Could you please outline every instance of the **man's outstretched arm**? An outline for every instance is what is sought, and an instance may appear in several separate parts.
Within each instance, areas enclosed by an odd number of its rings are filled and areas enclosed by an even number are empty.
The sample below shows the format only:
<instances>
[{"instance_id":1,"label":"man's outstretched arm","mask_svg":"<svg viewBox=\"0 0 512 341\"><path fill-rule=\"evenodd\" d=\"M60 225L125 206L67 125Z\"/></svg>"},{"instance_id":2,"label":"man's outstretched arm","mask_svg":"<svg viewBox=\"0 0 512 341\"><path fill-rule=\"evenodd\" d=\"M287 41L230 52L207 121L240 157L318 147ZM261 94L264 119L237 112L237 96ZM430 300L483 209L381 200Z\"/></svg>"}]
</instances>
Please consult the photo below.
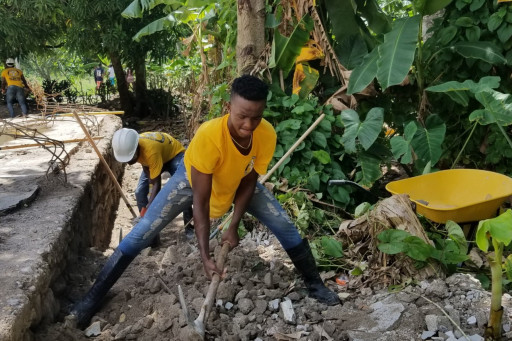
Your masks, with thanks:
<instances>
[{"instance_id":1,"label":"man's outstretched arm","mask_svg":"<svg viewBox=\"0 0 512 341\"><path fill-rule=\"evenodd\" d=\"M214 272L222 276L222 271L217 268L214 261L210 258L209 249L210 219L209 221L210 202L210 198L212 186L212 174L206 174L199 171L192 166L191 167L191 178L193 189L193 214L195 227L195 231L201 256L206 275L210 280Z\"/></svg>"},{"instance_id":2,"label":"man's outstretched arm","mask_svg":"<svg viewBox=\"0 0 512 341\"><path fill-rule=\"evenodd\" d=\"M254 169L242 179L235 195L233 216L229 226L222 236L222 241L230 243L230 248L233 248L237 246L239 241L238 232L238 226L245 212L254 193L258 175Z\"/></svg>"}]
</instances>

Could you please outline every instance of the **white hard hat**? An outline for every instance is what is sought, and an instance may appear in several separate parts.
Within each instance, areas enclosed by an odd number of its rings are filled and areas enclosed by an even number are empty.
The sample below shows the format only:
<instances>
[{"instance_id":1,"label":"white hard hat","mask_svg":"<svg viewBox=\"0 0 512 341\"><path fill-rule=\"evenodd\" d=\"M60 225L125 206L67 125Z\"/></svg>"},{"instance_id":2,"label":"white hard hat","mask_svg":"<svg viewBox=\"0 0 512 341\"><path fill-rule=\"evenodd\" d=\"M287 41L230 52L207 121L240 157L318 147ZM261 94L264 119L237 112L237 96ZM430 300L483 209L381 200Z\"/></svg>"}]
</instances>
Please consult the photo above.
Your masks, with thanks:
<instances>
[{"instance_id":1,"label":"white hard hat","mask_svg":"<svg viewBox=\"0 0 512 341\"><path fill-rule=\"evenodd\" d=\"M13 66L15 64L15 60L12 58L8 58L6 61L6 65L11 66Z\"/></svg>"},{"instance_id":2,"label":"white hard hat","mask_svg":"<svg viewBox=\"0 0 512 341\"><path fill-rule=\"evenodd\" d=\"M139 135L136 130L126 128L122 128L114 133L112 141L112 145L115 157L117 161L122 162L126 162L131 161L138 147Z\"/></svg>"}]
</instances>

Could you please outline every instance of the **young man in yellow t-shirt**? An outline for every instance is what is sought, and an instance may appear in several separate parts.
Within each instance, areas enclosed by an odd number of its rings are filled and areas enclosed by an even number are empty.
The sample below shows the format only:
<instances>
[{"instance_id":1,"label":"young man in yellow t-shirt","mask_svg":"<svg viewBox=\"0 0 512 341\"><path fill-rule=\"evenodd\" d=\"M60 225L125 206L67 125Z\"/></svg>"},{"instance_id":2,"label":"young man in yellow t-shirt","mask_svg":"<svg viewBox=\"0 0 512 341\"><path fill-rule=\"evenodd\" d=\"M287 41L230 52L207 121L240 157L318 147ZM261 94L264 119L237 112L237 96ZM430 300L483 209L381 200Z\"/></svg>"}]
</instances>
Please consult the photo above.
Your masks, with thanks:
<instances>
[{"instance_id":1,"label":"young man in yellow t-shirt","mask_svg":"<svg viewBox=\"0 0 512 341\"><path fill-rule=\"evenodd\" d=\"M264 186L257 182L258 175L265 174L276 145L276 134L270 123L262 118L268 91L267 85L254 76L241 76L233 82L229 107L230 114L206 122L198 130L186 151L184 161L154 200L146 214L122 241L99 274L97 280L84 298L73 309L71 313L77 320L79 326L85 326L100 304L103 297L138 253L150 244L152 238L186 207L193 203L195 229L202 261L207 277L211 278L213 273L221 273L211 258L209 247L210 217L221 217L234 203L234 214L229 226L222 236L222 241L229 243L232 248L239 244L237 229L243 214L247 212L256 217L273 232L302 276L311 296L321 302L330 305L340 304L338 296L326 287L320 277L308 241L301 238L296 228L273 195Z\"/></svg>"},{"instance_id":2,"label":"young man in yellow t-shirt","mask_svg":"<svg viewBox=\"0 0 512 341\"><path fill-rule=\"evenodd\" d=\"M23 73L20 69L14 67L15 60L9 57L6 61L6 68L2 71L1 76L1 88L2 92L6 97L7 106L11 117L15 116L13 105L16 98L20 106L22 111L22 115L25 117L28 113L28 109L25 96L24 87L29 88L26 80Z\"/></svg>"}]
</instances>

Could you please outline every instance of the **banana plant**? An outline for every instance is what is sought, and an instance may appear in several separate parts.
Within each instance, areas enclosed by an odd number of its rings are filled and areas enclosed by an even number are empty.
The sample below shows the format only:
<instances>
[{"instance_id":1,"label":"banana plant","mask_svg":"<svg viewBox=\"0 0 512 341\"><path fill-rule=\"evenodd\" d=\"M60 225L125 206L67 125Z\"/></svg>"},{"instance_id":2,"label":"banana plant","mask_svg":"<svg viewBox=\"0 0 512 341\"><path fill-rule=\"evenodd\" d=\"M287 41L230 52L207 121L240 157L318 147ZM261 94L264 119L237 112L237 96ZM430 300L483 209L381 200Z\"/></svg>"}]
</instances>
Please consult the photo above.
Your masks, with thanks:
<instances>
[{"instance_id":1,"label":"banana plant","mask_svg":"<svg viewBox=\"0 0 512 341\"><path fill-rule=\"evenodd\" d=\"M509 245L512 240L512 210L509 209L498 217L481 221L479 223L476 235L476 242L479 248L484 252L488 252L492 243L494 253L488 253L488 259L490 264L492 281L492 291L490 312L489 321L486 327L484 335L486 340L500 340L501 338L503 308L501 304L502 298L502 259L504 247Z\"/></svg>"},{"instance_id":2,"label":"banana plant","mask_svg":"<svg viewBox=\"0 0 512 341\"><path fill-rule=\"evenodd\" d=\"M212 18L215 14L215 9L216 1L208 0L187 0L183 1L171 0L135 0L122 12L122 16L126 18L142 18L144 11L149 11L155 7L161 5L166 5L170 10L168 15L153 22L142 28L132 39L138 41L144 36L152 34L166 29L170 27L182 24L188 25L194 32L199 31L194 27Z\"/></svg>"},{"instance_id":3,"label":"banana plant","mask_svg":"<svg viewBox=\"0 0 512 341\"><path fill-rule=\"evenodd\" d=\"M433 0L431 1L421 0L412 1L413 15L408 17L398 19L394 22L390 31L382 31L384 39L382 43L374 47L364 58L361 64L354 68L350 78L347 93L352 94L363 91L376 77L383 90L391 86L402 83L410 71L414 61L416 60L416 66L415 71L421 93L423 84L422 65L421 55L422 37L422 25L423 17L434 13L448 5L452 0Z\"/></svg>"},{"instance_id":4,"label":"banana plant","mask_svg":"<svg viewBox=\"0 0 512 341\"><path fill-rule=\"evenodd\" d=\"M269 62L269 68L272 68L274 74L277 70L281 70L285 79L294 66L297 58L300 54L303 47L309 41L310 33L313 28L313 21L309 15L305 15L295 26L292 33L289 37L284 36L276 29L274 33L274 38L272 42L272 50Z\"/></svg>"}]
</instances>

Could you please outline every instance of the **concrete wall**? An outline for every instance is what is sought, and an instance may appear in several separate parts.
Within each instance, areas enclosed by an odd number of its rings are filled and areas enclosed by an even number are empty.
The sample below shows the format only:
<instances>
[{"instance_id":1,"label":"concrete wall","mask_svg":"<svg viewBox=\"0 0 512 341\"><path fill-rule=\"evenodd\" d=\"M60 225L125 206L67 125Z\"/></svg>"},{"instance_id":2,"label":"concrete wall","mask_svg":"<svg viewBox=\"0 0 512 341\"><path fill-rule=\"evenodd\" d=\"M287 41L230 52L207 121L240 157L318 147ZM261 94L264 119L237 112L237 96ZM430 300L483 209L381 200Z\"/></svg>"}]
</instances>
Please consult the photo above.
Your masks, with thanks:
<instances>
[{"instance_id":1,"label":"concrete wall","mask_svg":"<svg viewBox=\"0 0 512 341\"><path fill-rule=\"evenodd\" d=\"M58 180L41 178L40 185L42 189L37 199L28 207L0 219L0 227L8 229L9 235L8 240L0 240L0 341L32 340L30 328L45 319L53 320L59 310L59 305L54 296L54 290L59 291L65 287L61 275L70 260L75 260L82 247L95 246L103 250L108 246L120 196L114 185L93 149L86 142L82 146L76 149L67 168L68 182L64 184ZM106 116L102 118L100 135L104 137L97 145L116 176L121 180L124 167L113 158L110 141L114 131L121 127L121 120L114 116Z\"/></svg>"}]
</instances>

